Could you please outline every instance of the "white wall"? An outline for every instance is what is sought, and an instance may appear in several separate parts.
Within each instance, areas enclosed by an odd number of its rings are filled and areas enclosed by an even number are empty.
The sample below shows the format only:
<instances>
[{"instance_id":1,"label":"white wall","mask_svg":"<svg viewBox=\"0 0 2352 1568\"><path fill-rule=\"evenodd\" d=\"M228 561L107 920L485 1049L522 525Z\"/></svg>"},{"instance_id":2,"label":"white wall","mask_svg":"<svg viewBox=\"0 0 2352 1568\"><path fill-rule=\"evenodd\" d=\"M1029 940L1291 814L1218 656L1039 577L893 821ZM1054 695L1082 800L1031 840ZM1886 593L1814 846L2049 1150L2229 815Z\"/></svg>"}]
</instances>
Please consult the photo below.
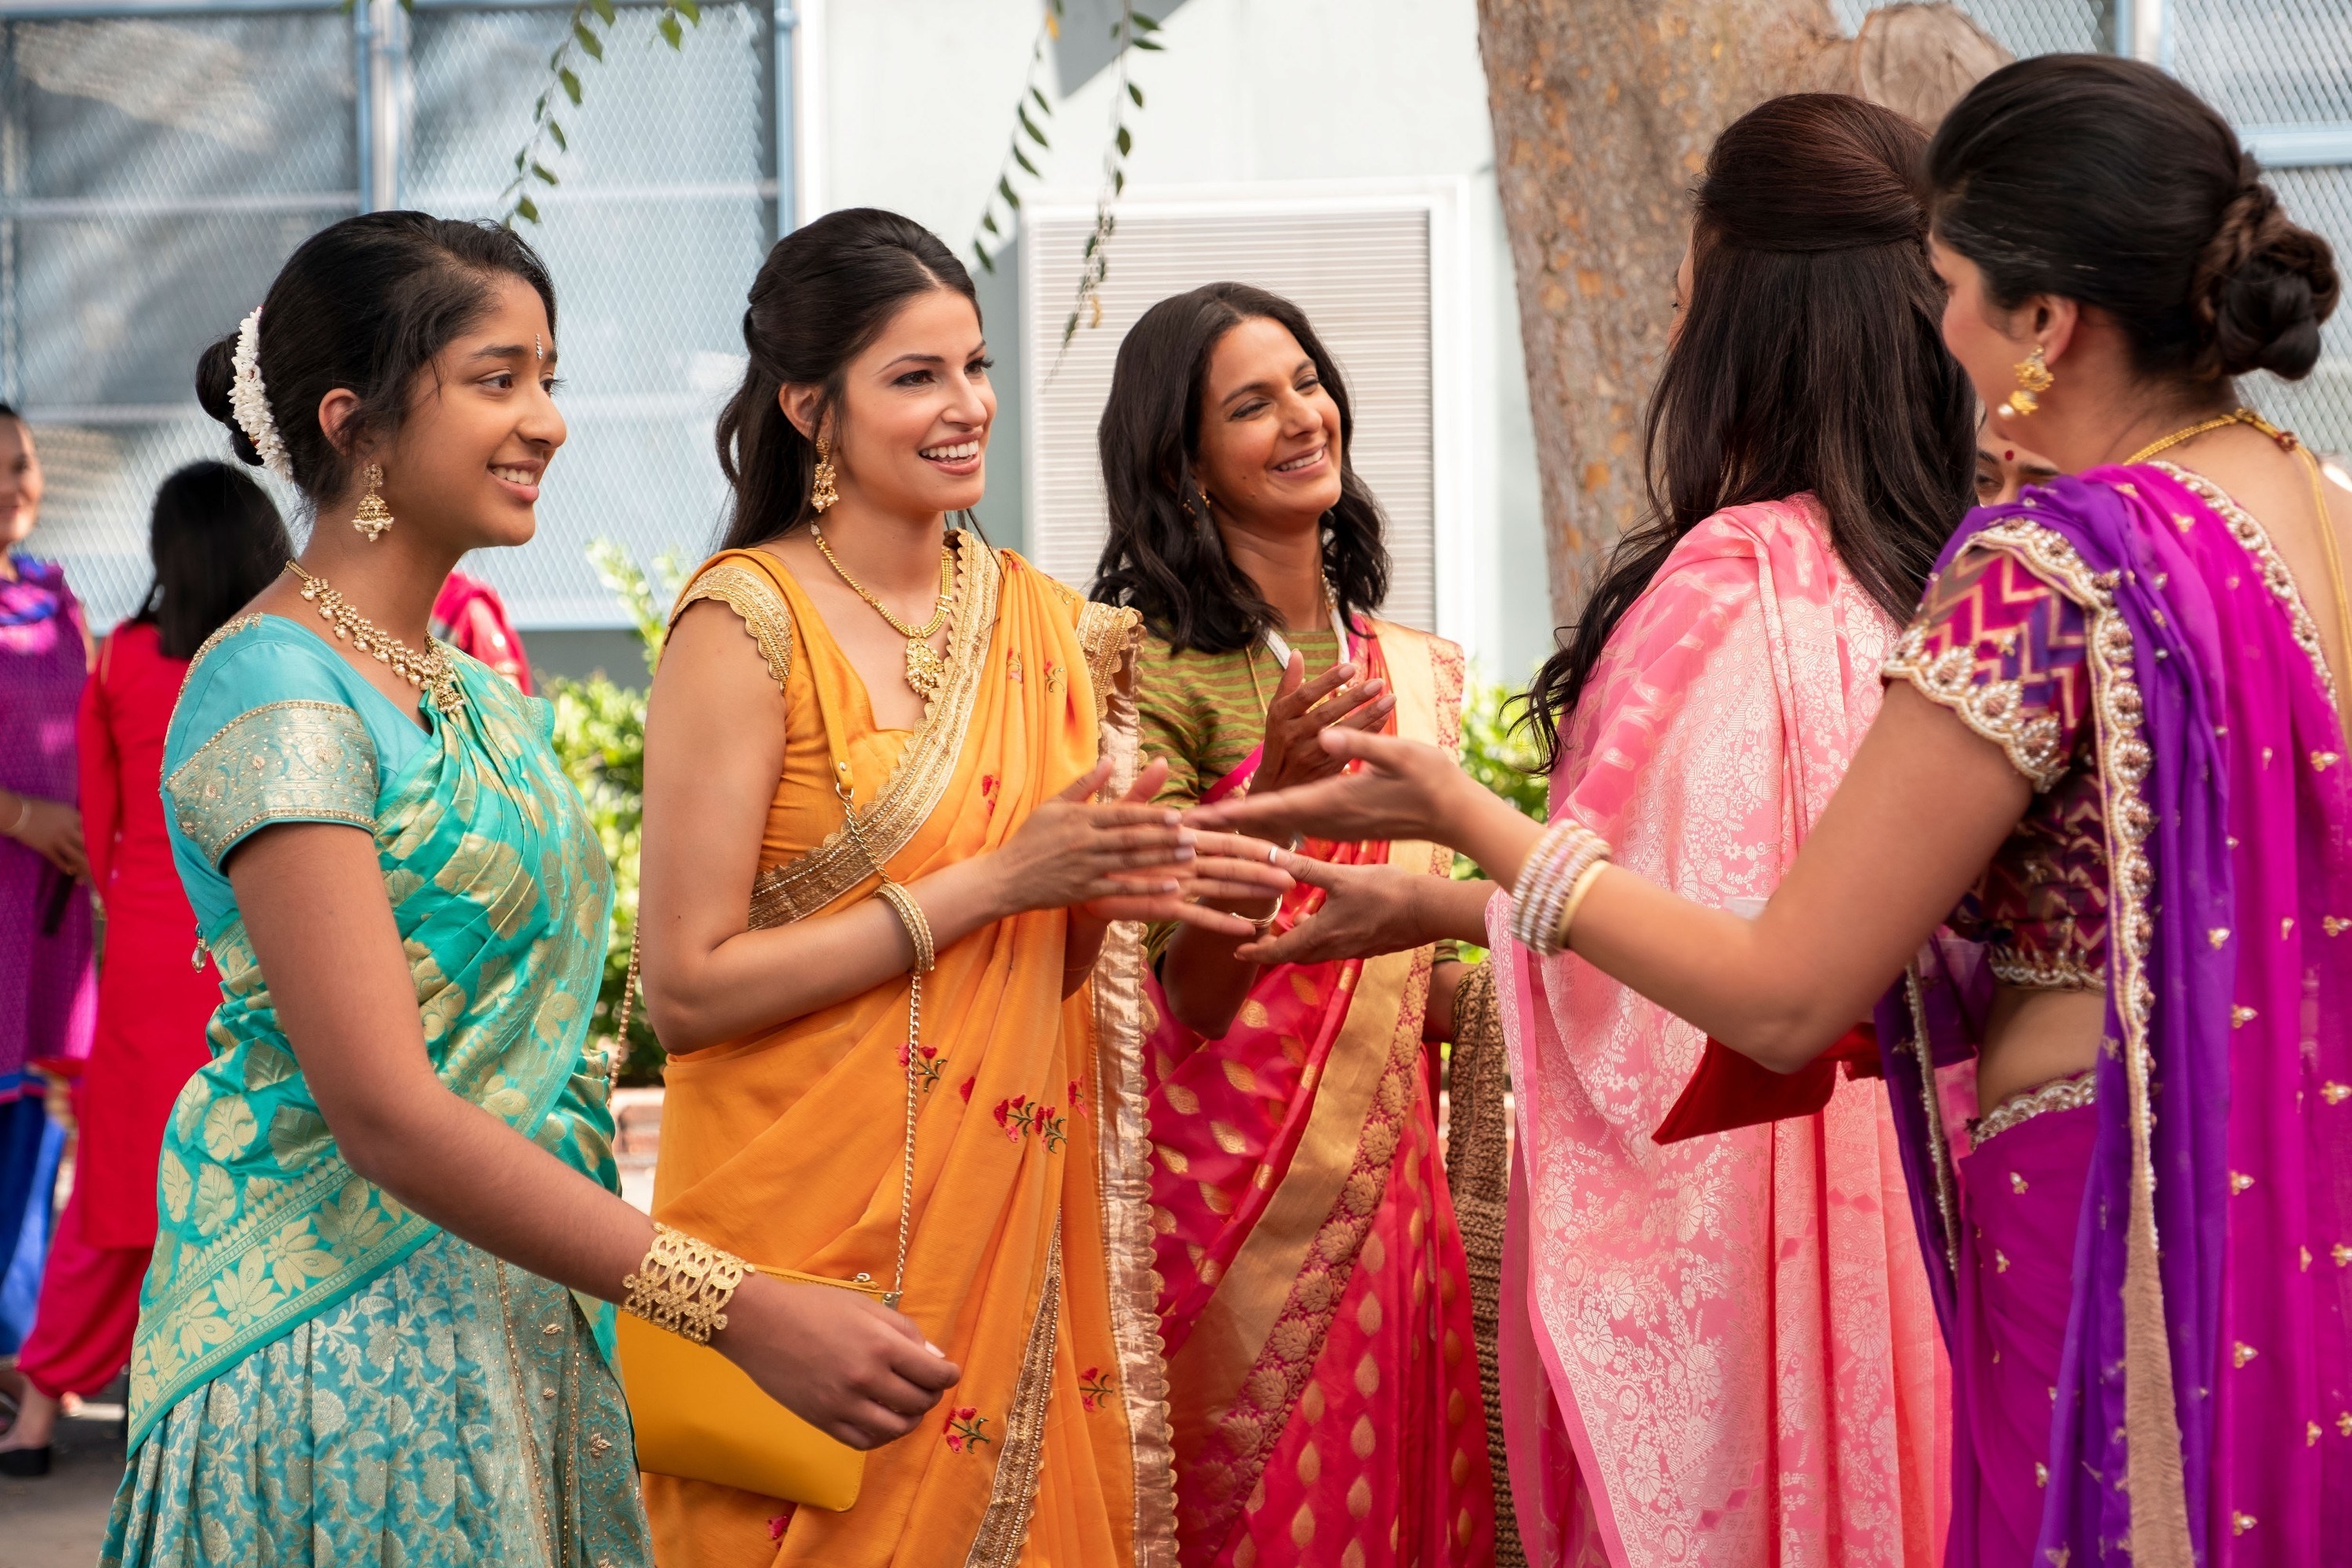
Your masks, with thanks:
<instances>
[{"instance_id":1,"label":"white wall","mask_svg":"<svg viewBox=\"0 0 2352 1568\"><path fill-rule=\"evenodd\" d=\"M1148 104L1129 115L1135 147L1127 166L1130 185L1164 193L1195 185L1375 178L1465 177L1471 179L1475 415L1477 506L1489 509L1500 556L1483 572L1490 611L1474 617L1473 647L1490 674L1517 680L1549 644L1549 611L1535 467L1510 268L1494 184L1490 128L1472 0L1187 0L1164 20L1164 53L1136 55L1132 71ZM804 215L859 204L893 207L926 223L969 259L970 239L1003 161L1040 12L1039 0L831 0L803 1L813 92L804 92ZM1018 401L1016 258L1008 254L981 287L1000 366L1001 424L992 445L991 501L981 515L994 536L1016 542L1022 531ZM1081 195L1098 186L1114 83L1106 71L1055 105L1050 153L1031 153L1044 178L1019 186ZM1057 89L1049 54L1045 79L1049 99Z\"/></svg>"}]
</instances>

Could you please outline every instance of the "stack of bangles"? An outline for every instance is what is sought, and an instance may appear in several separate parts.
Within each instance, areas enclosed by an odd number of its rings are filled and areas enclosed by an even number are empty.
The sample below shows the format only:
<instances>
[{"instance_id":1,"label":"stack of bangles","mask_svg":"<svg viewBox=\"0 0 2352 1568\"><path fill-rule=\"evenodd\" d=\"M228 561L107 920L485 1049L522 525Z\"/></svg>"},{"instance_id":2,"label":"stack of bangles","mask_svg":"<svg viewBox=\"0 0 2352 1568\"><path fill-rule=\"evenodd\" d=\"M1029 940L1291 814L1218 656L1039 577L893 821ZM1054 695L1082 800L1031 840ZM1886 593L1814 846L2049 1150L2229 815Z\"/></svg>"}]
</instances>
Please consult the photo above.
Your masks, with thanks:
<instances>
[{"instance_id":1,"label":"stack of bangles","mask_svg":"<svg viewBox=\"0 0 2352 1568\"><path fill-rule=\"evenodd\" d=\"M1509 928L1514 938L1532 951L1548 956L1564 950L1574 914L1612 853L1607 841L1571 817L1563 816L1546 829L1528 857L1517 879Z\"/></svg>"},{"instance_id":2,"label":"stack of bangles","mask_svg":"<svg viewBox=\"0 0 2352 1568\"><path fill-rule=\"evenodd\" d=\"M905 885L885 879L877 889L877 896L889 904L906 930L914 950L913 973L919 975L934 969L936 954L933 937L926 917L919 902Z\"/></svg>"},{"instance_id":3,"label":"stack of bangles","mask_svg":"<svg viewBox=\"0 0 2352 1568\"><path fill-rule=\"evenodd\" d=\"M698 1344L708 1344L713 1332L729 1326L725 1309L742 1280L753 1270L742 1258L659 1222L655 1223L655 1239L637 1269L622 1281L628 1293L621 1310Z\"/></svg>"}]
</instances>

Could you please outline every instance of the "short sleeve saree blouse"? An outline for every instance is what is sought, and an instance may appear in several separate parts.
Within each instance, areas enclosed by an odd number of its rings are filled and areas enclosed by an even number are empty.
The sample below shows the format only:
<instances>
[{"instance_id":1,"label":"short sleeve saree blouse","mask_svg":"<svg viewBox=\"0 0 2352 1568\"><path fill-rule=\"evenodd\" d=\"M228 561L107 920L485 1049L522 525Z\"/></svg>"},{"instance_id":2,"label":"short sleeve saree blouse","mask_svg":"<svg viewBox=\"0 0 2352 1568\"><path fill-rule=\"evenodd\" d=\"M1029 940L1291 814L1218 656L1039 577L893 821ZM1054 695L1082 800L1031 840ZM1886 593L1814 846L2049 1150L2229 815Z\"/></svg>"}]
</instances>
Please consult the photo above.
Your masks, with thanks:
<instances>
[{"instance_id":1,"label":"short sleeve saree blouse","mask_svg":"<svg viewBox=\"0 0 2352 1568\"><path fill-rule=\"evenodd\" d=\"M2027 811L1948 922L1957 933L1987 945L1990 972L2002 983L2027 989L2097 990L2103 987L2107 955L2109 882L2102 801L2089 709L2085 609L1998 539L1971 544L1930 583L1917 613L1884 668L1887 679L1905 679L2000 747L2035 789Z\"/></svg>"}]
</instances>

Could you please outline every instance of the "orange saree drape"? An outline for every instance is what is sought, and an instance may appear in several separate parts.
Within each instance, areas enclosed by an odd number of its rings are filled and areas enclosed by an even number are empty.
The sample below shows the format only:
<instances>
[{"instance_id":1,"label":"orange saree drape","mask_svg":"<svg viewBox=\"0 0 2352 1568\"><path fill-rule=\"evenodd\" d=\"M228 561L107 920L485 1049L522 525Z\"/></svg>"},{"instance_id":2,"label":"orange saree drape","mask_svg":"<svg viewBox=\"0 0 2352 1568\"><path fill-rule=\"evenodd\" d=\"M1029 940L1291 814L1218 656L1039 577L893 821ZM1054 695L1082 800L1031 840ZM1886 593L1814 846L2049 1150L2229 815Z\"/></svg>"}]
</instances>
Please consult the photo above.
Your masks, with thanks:
<instances>
[{"instance_id":1,"label":"orange saree drape","mask_svg":"<svg viewBox=\"0 0 2352 1568\"><path fill-rule=\"evenodd\" d=\"M913 1218L903 1309L964 1373L923 1427L868 1455L856 1504L835 1514L701 1482L647 1475L646 1503L663 1567L1161 1563L1173 1532L1168 1446L1153 1305L1135 996L1137 931L1115 928L1099 983L1063 997L1066 912L1044 910L996 923L943 949L924 985ZM859 679L781 562L759 551L727 552L701 567L678 604L721 599L740 616L782 689L788 728L785 763L770 810L748 924L758 928L848 906L877 885L845 833L819 702L840 727L866 841L902 881L1001 846L1036 805L1087 770L1107 745L1123 774L1133 769L1132 613L1088 604L1019 559L958 533L960 595L950 629L949 678L914 732L877 730ZM655 1215L761 1264L826 1275L891 1278L898 1226L908 987L903 978L774 1028L669 1060Z\"/></svg>"}]
</instances>

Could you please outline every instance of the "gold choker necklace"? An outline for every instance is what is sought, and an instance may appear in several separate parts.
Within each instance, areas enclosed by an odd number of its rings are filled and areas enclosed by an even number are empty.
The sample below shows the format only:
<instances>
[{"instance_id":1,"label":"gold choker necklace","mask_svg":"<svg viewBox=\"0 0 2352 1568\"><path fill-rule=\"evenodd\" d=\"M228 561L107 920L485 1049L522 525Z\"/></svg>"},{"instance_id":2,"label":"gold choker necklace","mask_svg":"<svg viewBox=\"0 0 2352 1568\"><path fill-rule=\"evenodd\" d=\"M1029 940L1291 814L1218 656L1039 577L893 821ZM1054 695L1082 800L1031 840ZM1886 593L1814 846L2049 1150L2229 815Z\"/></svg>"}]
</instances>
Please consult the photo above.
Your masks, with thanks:
<instances>
[{"instance_id":1,"label":"gold choker necklace","mask_svg":"<svg viewBox=\"0 0 2352 1568\"><path fill-rule=\"evenodd\" d=\"M316 605L321 617L331 622L336 639L349 641L354 648L389 665L396 675L419 689L435 709L446 717L457 713L460 697L456 668L446 648L428 639L428 649L421 654L358 614L326 580L305 570L299 563L289 561L285 568L301 581L300 597Z\"/></svg>"}]
</instances>

